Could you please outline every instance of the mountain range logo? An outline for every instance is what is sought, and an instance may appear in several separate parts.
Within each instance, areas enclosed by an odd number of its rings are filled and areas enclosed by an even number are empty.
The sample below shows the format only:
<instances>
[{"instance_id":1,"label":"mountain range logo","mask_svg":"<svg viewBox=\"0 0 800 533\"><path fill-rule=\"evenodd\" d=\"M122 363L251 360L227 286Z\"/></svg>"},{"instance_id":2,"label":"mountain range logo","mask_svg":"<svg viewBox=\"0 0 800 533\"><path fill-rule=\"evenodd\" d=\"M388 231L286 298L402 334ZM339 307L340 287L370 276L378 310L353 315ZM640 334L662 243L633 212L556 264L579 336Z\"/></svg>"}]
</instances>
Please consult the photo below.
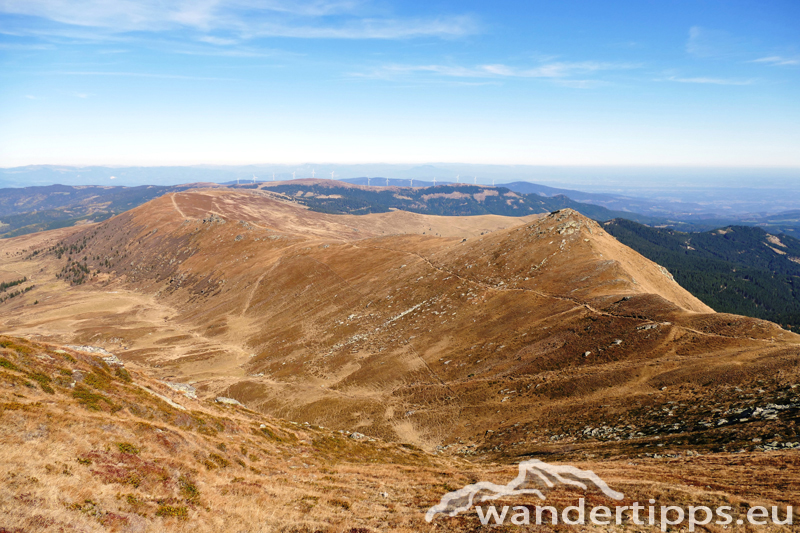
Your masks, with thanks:
<instances>
[{"instance_id":1,"label":"mountain range logo","mask_svg":"<svg viewBox=\"0 0 800 533\"><path fill-rule=\"evenodd\" d=\"M468 485L460 489L443 495L439 503L428 510L425 517L427 522L432 522L437 514L444 514L452 517L470 509L473 505L507 496L534 495L546 501L543 490L551 489L559 484L573 486L586 490L592 486L601 491L608 497L614 500L622 500L625 495L612 489L594 472L567 465L553 465L534 459L519 463L519 475L506 485L483 481Z\"/></svg>"}]
</instances>

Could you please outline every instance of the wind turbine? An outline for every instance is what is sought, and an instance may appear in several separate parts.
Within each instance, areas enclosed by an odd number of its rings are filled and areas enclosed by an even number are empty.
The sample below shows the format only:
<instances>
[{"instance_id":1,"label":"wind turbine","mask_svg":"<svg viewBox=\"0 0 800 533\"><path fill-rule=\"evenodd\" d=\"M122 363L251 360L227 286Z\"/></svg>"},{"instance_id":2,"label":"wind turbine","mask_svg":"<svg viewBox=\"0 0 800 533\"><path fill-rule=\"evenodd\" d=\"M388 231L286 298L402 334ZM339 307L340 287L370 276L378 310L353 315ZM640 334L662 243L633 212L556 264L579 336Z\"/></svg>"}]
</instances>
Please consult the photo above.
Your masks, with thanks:
<instances>
[{"instance_id":1,"label":"wind turbine","mask_svg":"<svg viewBox=\"0 0 800 533\"><path fill-rule=\"evenodd\" d=\"M296 173L294 170L292 173L293 178L292 176L293 181L295 179L295 175Z\"/></svg>"},{"instance_id":2,"label":"wind turbine","mask_svg":"<svg viewBox=\"0 0 800 533\"><path fill-rule=\"evenodd\" d=\"M413 179L414 178L410 179L410 187L413 188Z\"/></svg>"},{"instance_id":3,"label":"wind turbine","mask_svg":"<svg viewBox=\"0 0 800 533\"><path fill-rule=\"evenodd\" d=\"M370 185L370 179L371 178L367 177L368 183L368 188Z\"/></svg>"},{"instance_id":4,"label":"wind turbine","mask_svg":"<svg viewBox=\"0 0 800 533\"><path fill-rule=\"evenodd\" d=\"M253 174L253 184L257 183L256 182L256 178Z\"/></svg>"},{"instance_id":5,"label":"wind turbine","mask_svg":"<svg viewBox=\"0 0 800 533\"><path fill-rule=\"evenodd\" d=\"M456 178L457 179L457 183L460 183L460 177L458 174Z\"/></svg>"},{"instance_id":6,"label":"wind turbine","mask_svg":"<svg viewBox=\"0 0 800 533\"><path fill-rule=\"evenodd\" d=\"M275 181L275 174L273 171L272 176L272 181Z\"/></svg>"},{"instance_id":7,"label":"wind turbine","mask_svg":"<svg viewBox=\"0 0 800 533\"><path fill-rule=\"evenodd\" d=\"M237 185L239 185L240 179L241 178L237 177Z\"/></svg>"},{"instance_id":8,"label":"wind turbine","mask_svg":"<svg viewBox=\"0 0 800 533\"><path fill-rule=\"evenodd\" d=\"M386 185L388 188L389 184L389 179L387 176L386 181Z\"/></svg>"},{"instance_id":9,"label":"wind turbine","mask_svg":"<svg viewBox=\"0 0 800 533\"><path fill-rule=\"evenodd\" d=\"M477 178L478 177L474 176L474 184L477 184Z\"/></svg>"},{"instance_id":10,"label":"wind turbine","mask_svg":"<svg viewBox=\"0 0 800 533\"><path fill-rule=\"evenodd\" d=\"M334 178L335 171L332 171L331 174L331 179L335 179Z\"/></svg>"},{"instance_id":11,"label":"wind turbine","mask_svg":"<svg viewBox=\"0 0 800 533\"><path fill-rule=\"evenodd\" d=\"M312 180L315 176L315 171L316 170L312 169Z\"/></svg>"},{"instance_id":12,"label":"wind turbine","mask_svg":"<svg viewBox=\"0 0 800 533\"><path fill-rule=\"evenodd\" d=\"M436 185L436 178L434 175L433 180L433 184L435 188Z\"/></svg>"},{"instance_id":13,"label":"wind turbine","mask_svg":"<svg viewBox=\"0 0 800 533\"><path fill-rule=\"evenodd\" d=\"M492 186L495 186L495 179L492 179Z\"/></svg>"}]
</instances>

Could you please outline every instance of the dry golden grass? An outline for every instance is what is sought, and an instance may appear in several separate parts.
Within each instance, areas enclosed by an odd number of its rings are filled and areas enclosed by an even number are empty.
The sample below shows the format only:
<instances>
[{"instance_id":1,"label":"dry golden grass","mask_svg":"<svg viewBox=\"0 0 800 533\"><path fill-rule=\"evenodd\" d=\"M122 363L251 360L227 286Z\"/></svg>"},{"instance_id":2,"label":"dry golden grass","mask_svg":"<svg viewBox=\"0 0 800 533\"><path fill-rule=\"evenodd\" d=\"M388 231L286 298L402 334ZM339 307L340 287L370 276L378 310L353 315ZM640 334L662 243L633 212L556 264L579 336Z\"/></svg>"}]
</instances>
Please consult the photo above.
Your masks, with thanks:
<instances>
[{"instance_id":1,"label":"dry golden grass","mask_svg":"<svg viewBox=\"0 0 800 533\"><path fill-rule=\"evenodd\" d=\"M630 497L682 505L727 501L741 508L762 503L784 506L800 500L798 451L797 389L800 379L799 338L767 322L712 313L652 264L610 238L598 225L568 210L523 224L498 217L446 219L397 213L360 217L323 215L252 193L217 190L161 198L101 224L8 240L0 259L2 275L29 277L37 289L1 304L0 330L42 342L0 337L0 530L16 531L481 531L475 513L424 523L424 512L446 492L478 480L505 482L515 476L514 462L530 457L592 469ZM47 249L69 246L95 273L86 284L74 286L56 276L68 258ZM88 344L114 351L124 360L127 374L92 355L56 349L56 344ZM192 401L164 385L165 381L194 383L201 399ZM729 416L769 405L781 404L780 414L768 417ZM251 409L214 404L216 395L235 397ZM358 431L370 437L356 441L330 428ZM567 501L575 494L554 492L553 501ZM586 436L586 432L608 426L612 432ZM783 450L761 452L768 440Z\"/></svg>"},{"instance_id":2,"label":"dry golden grass","mask_svg":"<svg viewBox=\"0 0 800 533\"><path fill-rule=\"evenodd\" d=\"M0 337L0 444L0 531L260 532L483 531L474 511L455 518L438 518L432 525L424 522L424 512L445 493L482 479L505 483L516 475L515 466L481 465L430 455L411 447L367 439L355 440L333 431L271 419L245 409L192 400L174 392L139 372L131 372L130 378L91 355L9 337ZM738 509L760 504L784 506L796 502L800 491L800 458L795 454L736 454L660 460L580 462L576 466L592 469L628 498L622 503L653 498L671 505L729 504ZM574 492L555 491L547 496L551 504L567 505L577 497ZM185 412L140 389L144 386L186 408ZM75 396L77 369L88 392ZM107 402L80 402L93 395L103 395ZM514 525L492 531L520 531ZM776 526L759 531L791 531Z\"/></svg>"},{"instance_id":3,"label":"dry golden grass","mask_svg":"<svg viewBox=\"0 0 800 533\"><path fill-rule=\"evenodd\" d=\"M549 437L566 433L580 441L583 429L630 417L632 413L687 402L713 409L728 410L738 389L767 391L758 407L777 402L784 388L799 381L800 338L764 321L712 313L653 264L612 239L599 225L569 210L534 220L470 217L429 217L398 212L349 218L312 212L254 191L195 190L158 199L98 225L59 234L61 241L27 236L10 240L11 255L0 258L0 267L37 278L34 292L1 305L3 331L53 342L102 346L164 381L195 382L202 397L231 396L263 414L359 432L387 440L408 441L431 451L441 444L495 458L551 451ZM76 287L54 277L69 258L46 250L57 243L78 250L98 276ZM800 439L795 428L766 426L736 440L739 447L752 450L752 438ZM636 415L637 431L651 424L647 416ZM727 436L701 436L709 444L726 441ZM695 413L684 420L694 425L706 413ZM27 260L33 248L44 251ZM462 237L431 236L431 232Z\"/></svg>"},{"instance_id":4,"label":"dry golden grass","mask_svg":"<svg viewBox=\"0 0 800 533\"><path fill-rule=\"evenodd\" d=\"M445 463L412 448L367 440L357 441L335 432L276 421L248 411L190 400L135 372L131 384L120 378L98 358L73 351L58 353L54 349L19 339L0 337L2 363L8 375L0 379L0 464L2 492L0 496L0 526L12 531L164 531L346 531L382 523L394 531L412 531L421 518L420 510L405 503L413 498L414 486ZM177 409L142 390L142 385L171 398L189 411ZM75 395L80 384L70 387L74 369L83 372L87 392ZM51 395L30 379L32 375L47 375L54 389ZM98 395L110 401L83 401Z\"/></svg>"}]
</instances>

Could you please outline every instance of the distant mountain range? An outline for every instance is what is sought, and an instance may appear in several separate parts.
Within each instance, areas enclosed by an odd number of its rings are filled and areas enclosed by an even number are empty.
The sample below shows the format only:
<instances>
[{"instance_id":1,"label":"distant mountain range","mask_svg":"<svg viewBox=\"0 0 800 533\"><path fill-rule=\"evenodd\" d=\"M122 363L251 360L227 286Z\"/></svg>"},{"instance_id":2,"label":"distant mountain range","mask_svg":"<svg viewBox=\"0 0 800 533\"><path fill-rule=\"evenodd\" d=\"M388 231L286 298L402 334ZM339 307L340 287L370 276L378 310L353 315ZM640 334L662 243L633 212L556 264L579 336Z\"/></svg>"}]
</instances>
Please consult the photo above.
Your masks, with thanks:
<instances>
[{"instance_id":1,"label":"distant mountain range","mask_svg":"<svg viewBox=\"0 0 800 533\"><path fill-rule=\"evenodd\" d=\"M567 189L561 189L525 182L516 182L498 185L498 190L511 191L524 195L526 207L522 209L493 203L475 203L469 208L454 202L424 202L425 206L385 193L385 187L402 188L404 197L419 199L422 188L433 186L433 181L413 179L414 189L410 179L380 178L355 178L344 180L323 180L331 184L342 183L372 186L371 193L349 190L347 207L340 201L303 198L311 208L359 214L384 211L388 209L409 209L418 212L436 212L441 215L494 213L515 216L570 207L596 220L605 221L614 218L624 218L655 226L671 227L686 231L705 231L729 225L758 226L774 233L800 234L800 210L766 214L732 214L724 217L692 212L692 204L680 204L683 213L667 212L656 202L646 199L599 193L588 193ZM162 194L194 187L216 187L216 182L185 183L181 185L143 185L132 187L110 186L79 186L57 185L0 189L0 236L6 237L71 225L87 220L99 221L136 206ZM310 183L297 180L250 183L240 180L226 183L231 187L280 187L298 192L291 183ZM488 187L437 181L437 185L452 187ZM56 167L46 167L46 172L57 172ZM212 177L213 171L207 169L206 177ZM101 172L97 166L93 172Z\"/></svg>"},{"instance_id":2,"label":"distant mountain range","mask_svg":"<svg viewBox=\"0 0 800 533\"><path fill-rule=\"evenodd\" d=\"M423 214L447 216L467 216L489 214L509 216L521 216L538 213L547 213L566 208L572 208L588 217L602 221L623 216L642 222L653 222L657 219L637 214L613 211L601 206L577 202L563 195L549 197L530 194L520 194L504 186L493 187L477 185L453 184L441 184L434 187L397 187L390 184L401 180L389 180L390 186L369 188L337 186L337 182L328 180L322 181L297 180L274 185L266 184L241 186L246 188L257 187L286 194L315 210L335 214L363 214L381 212L397 209Z\"/></svg>"},{"instance_id":3,"label":"distant mountain range","mask_svg":"<svg viewBox=\"0 0 800 533\"><path fill-rule=\"evenodd\" d=\"M369 189L329 180L296 180L284 182L234 185L228 186L242 189L259 188L289 195L296 201L318 211L337 214L361 214L382 212L397 209L420 213L446 216L491 214L518 216L548 212L570 207L589 217L602 221L620 217L627 217L643 223L656 223L660 221L651 217L619 211L613 211L601 206L577 202L563 195L549 197L516 193L508 188L467 185L440 185L435 188L374 187ZM202 183L176 186L149 186L127 187L54 185L50 186L0 189L0 237L11 237L33 232L70 226L86 221L101 221L167 193L183 191L190 188L216 186ZM403 180L389 180L391 184Z\"/></svg>"},{"instance_id":4,"label":"distant mountain range","mask_svg":"<svg viewBox=\"0 0 800 533\"><path fill-rule=\"evenodd\" d=\"M599 205L615 211L631 212L664 219L671 224L688 223L704 229L729 224L765 224L781 232L786 224L772 225L765 217L800 210L800 169L747 169L612 167L554 167L519 165L485 165L446 163L422 164L364 164L306 163L297 165L276 164L131 167L35 165L0 169L0 187L46 186L55 184L125 186L157 185L164 186L201 182L216 183L244 183L255 179L259 182L311 178L332 178L360 184L385 184L385 178L394 186L409 186L411 179L419 186L457 182L484 185L498 184L518 192L548 196L563 194L575 201ZM795 215L788 227L797 226ZM739 220L748 217L756 220Z\"/></svg>"},{"instance_id":5,"label":"distant mountain range","mask_svg":"<svg viewBox=\"0 0 800 533\"><path fill-rule=\"evenodd\" d=\"M664 203L647 199L615 194L597 193L592 193L569 189L557 188L525 181L516 181L509 183L502 183L496 184L518 193L550 197L562 195L578 202L593 204L605 207L611 210L636 213L651 216L662 217L676 212L665 207ZM352 184L380 186L386 184L386 178L363 178L343 179L341 180ZM703 205L691 203L679 203L678 209L688 214L700 212L704 209ZM410 187L413 182L409 179L389 179L390 185L397 186ZM427 187L435 185L432 181L413 179L414 184L418 187ZM450 180L439 180L438 184L452 184L457 182ZM461 183L472 184L473 180L466 180Z\"/></svg>"},{"instance_id":6,"label":"distant mountain range","mask_svg":"<svg viewBox=\"0 0 800 533\"><path fill-rule=\"evenodd\" d=\"M189 185L171 187L150 185L134 187L80 186L51 185L51 186L0 189L0 238L8 238L35 232L71 226L88 221L99 222L135 207L169 192L175 192L194 187Z\"/></svg>"}]
</instances>

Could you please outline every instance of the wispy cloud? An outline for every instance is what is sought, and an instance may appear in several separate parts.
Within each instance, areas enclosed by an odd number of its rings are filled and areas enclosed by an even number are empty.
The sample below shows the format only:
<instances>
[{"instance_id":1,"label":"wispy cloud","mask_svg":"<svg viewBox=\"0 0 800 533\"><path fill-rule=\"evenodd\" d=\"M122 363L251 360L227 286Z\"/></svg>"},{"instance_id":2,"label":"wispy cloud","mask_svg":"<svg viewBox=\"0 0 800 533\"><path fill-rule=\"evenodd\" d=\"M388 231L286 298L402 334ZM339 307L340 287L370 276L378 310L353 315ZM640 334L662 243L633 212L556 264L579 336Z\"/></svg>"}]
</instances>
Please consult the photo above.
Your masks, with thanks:
<instances>
[{"instance_id":1,"label":"wispy cloud","mask_svg":"<svg viewBox=\"0 0 800 533\"><path fill-rule=\"evenodd\" d=\"M576 76L584 76L602 71L624 70L638 68L638 64L588 61L581 62L550 62L531 67L516 67L503 64L487 64L468 67L455 65L440 65L436 64L422 65L411 65L395 64L383 65L370 71L350 74L353 76L380 79L394 79L400 76L417 73L427 73L446 77L469 78L540 78L558 80L562 85L578 88L587 88L593 85L597 85L598 80L576 79L570 79Z\"/></svg>"},{"instance_id":2,"label":"wispy cloud","mask_svg":"<svg viewBox=\"0 0 800 533\"><path fill-rule=\"evenodd\" d=\"M90 71L55 71L51 72L43 72L39 74L53 74L73 76L87 76L122 77L156 78L165 79L185 80L206 81L239 81L234 78L212 77L203 77L182 75L164 74L153 73L131 72Z\"/></svg>"},{"instance_id":3,"label":"wispy cloud","mask_svg":"<svg viewBox=\"0 0 800 533\"><path fill-rule=\"evenodd\" d=\"M689 34L686 42L685 49L687 53L698 58L715 59L740 57L746 57L747 54L751 53L752 43L748 44L746 40L722 30L712 29L698 26L694 26L689 29Z\"/></svg>"},{"instance_id":4,"label":"wispy cloud","mask_svg":"<svg viewBox=\"0 0 800 533\"><path fill-rule=\"evenodd\" d=\"M7 43L0 43L0 50L15 51L33 51L48 50L52 50L56 48L54 45L46 44L29 44Z\"/></svg>"},{"instance_id":5,"label":"wispy cloud","mask_svg":"<svg viewBox=\"0 0 800 533\"><path fill-rule=\"evenodd\" d=\"M685 49L688 54L704 57L711 55L713 51L711 44L708 42L714 40L710 37L711 33L709 31L697 26L689 28L689 35L685 45Z\"/></svg>"},{"instance_id":6,"label":"wispy cloud","mask_svg":"<svg viewBox=\"0 0 800 533\"><path fill-rule=\"evenodd\" d=\"M0 0L0 12L35 17L70 27L100 30L100 35L131 32L161 32L186 29L199 33L204 42L223 46L234 44L238 41L261 37L323 38L340 39L401 39L425 36L444 37L456 37L474 33L479 30L477 21L471 16L457 14L426 18L397 17L381 12L382 8L367 0L178 0L169 3L157 0ZM53 27L35 30L58 32L62 29Z\"/></svg>"},{"instance_id":7,"label":"wispy cloud","mask_svg":"<svg viewBox=\"0 0 800 533\"><path fill-rule=\"evenodd\" d=\"M774 66L795 66L800 65L800 58L795 57L793 58L789 58L781 56L769 56L750 61L756 63L762 63Z\"/></svg>"},{"instance_id":8,"label":"wispy cloud","mask_svg":"<svg viewBox=\"0 0 800 533\"><path fill-rule=\"evenodd\" d=\"M163 48L171 53L184 55L197 56L231 57L248 58L274 58L278 57L285 58L299 57L304 54L288 52L283 50L264 48L260 48L248 46L214 47L199 47L189 46L182 44L177 44L173 45L168 45Z\"/></svg>"},{"instance_id":9,"label":"wispy cloud","mask_svg":"<svg viewBox=\"0 0 800 533\"><path fill-rule=\"evenodd\" d=\"M559 79L552 81L556 84L565 87L577 89L590 89L607 85L610 83L603 80L589 79Z\"/></svg>"},{"instance_id":10,"label":"wispy cloud","mask_svg":"<svg viewBox=\"0 0 800 533\"><path fill-rule=\"evenodd\" d=\"M705 77L691 77L685 78L673 76L660 81L668 81L682 83L702 84L723 85L741 86L754 84L757 81L753 79L743 80L719 78Z\"/></svg>"},{"instance_id":11,"label":"wispy cloud","mask_svg":"<svg viewBox=\"0 0 800 533\"><path fill-rule=\"evenodd\" d=\"M226 46L237 44L239 41L235 39L226 38L204 35L198 38L199 41L215 45Z\"/></svg>"},{"instance_id":12,"label":"wispy cloud","mask_svg":"<svg viewBox=\"0 0 800 533\"><path fill-rule=\"evenodd\" d=\"M430 36L445 38L459 37L478 32L478 25L471 16L454 16L431 19L377 18L358 18L335 24L307 24L265 23L252 25L243 35L261 37L277 37L343 39L405 39Z\"/></svg>"},{"instance_id":13,"label":"wispy cloud","mask_svg":"<svg viewBox=\"0 0 800 533\"><path fill-rule=\"evenodd\" d=\"M32 95L24 95L24 98L31 100L37 100L38 98L36 96Z\"/></svg>"}]
</instances>

